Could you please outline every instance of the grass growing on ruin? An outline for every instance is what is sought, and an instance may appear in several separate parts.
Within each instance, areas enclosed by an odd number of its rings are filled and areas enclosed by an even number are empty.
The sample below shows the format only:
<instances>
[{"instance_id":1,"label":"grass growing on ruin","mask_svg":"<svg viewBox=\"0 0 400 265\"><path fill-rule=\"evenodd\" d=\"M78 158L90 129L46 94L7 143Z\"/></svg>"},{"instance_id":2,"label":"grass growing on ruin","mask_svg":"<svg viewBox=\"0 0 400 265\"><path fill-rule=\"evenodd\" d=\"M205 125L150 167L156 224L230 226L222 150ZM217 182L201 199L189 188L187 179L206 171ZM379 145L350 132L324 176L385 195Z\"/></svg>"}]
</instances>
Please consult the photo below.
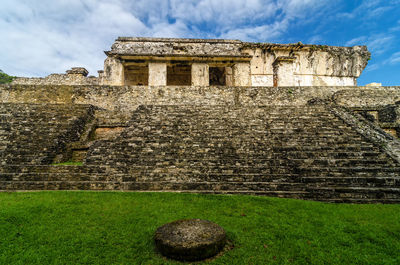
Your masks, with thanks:
<instances>
[{"instance_id":1,"label":"grass growing on ruin","mask_svg":"<svg viewBox=\"0 0 400 265\"><path fill-rule=\"evenodd\" d=\"M16 77L12 76L9 76L9 75L5 73L0 70L0 84L4 84L12 82Z\"/></svg>"},{"instance_id":2,"label":"grass growing on ruin","mask_svg":"<svg viewBox=\"0 0 400 265\"><path fill-rule=\"evenodd\" d=\"M177 262L166 260L155 252L152 238L156 227L181 218L201 218L213 221L224 227L234 247L223 255L209 262L213 264L400 264L400 205L368 205L328 204L316 202L262 197L157 193L82 192L37 192L33 193L0 193L0 264L176 264Z\"/></svg>"}]
</instances>

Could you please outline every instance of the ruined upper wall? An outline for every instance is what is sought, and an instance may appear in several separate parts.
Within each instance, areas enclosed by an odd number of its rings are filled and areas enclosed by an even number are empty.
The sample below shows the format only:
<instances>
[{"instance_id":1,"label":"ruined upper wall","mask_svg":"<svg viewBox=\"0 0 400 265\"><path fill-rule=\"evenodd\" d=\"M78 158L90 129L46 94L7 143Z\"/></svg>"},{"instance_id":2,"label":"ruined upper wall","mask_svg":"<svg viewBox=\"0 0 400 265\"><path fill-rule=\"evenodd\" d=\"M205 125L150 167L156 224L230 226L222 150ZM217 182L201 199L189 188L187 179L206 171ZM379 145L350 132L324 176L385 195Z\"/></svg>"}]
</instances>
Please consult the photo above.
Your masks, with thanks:
<instances>
[{"instance_id":1,"label":"ruined upper wall","mask_svg":"<svg viewBox=\"0 0 400 265\"><path fill-rule=\"evenodd\" d=\"M247 56L240 51L242 42L238 40L217 40L211 39L207 40L203 39L187 39L165 38L142 38L120 37L113 43L111 50L106 52L107 55L141 55L178 56L182 55L191 56L213 56L217 57L226 56L230 57Z\"/></svg>"},{"instance_id":2,"label":"ruined upper wall","mask_svg":"<svg viewBox=\"0 0 400 265\"><path fill-rule=\"evenodd\" d=\"M88 72L85 68L79 67L74 67L66 71L66 74L51 74L47 76L42 78L28 77L18 77L13 80L12 84L31 85L97 85L100 83L99 78L92 76L87 76Z\"/></svg>"},{"instance_id":3,"label":"ruined upper wall","mask_svg":"<svg viewBox=\"0 0 400 265\"><path fill-rule=\"evenodd\" d=\"M119 73L125 63L134 60L142 60L146 61L156 60L168 63L168 60L186 60L190 63L196 61L213 64L221 58L227 63L231 62L232 66L240 61L247 62L250 69L238 74L238 76L250 75L244 79L251 79L250 85L255 86L351 86L357 85L357 79L367 65L370 55L366 46L343 47L320 45L306 45L301 43L289 44L258 43L244 42L237 40L178 39L174 38L140 38L120 37L115 41L110 51L106 51L107 58L104 71L107 76L105 84L117 85L123 79L119 74L114 77L113 72ZM242 83L249 83L238 80L237 84ZM112 64L108 63L111 59Z\"/></svg>"},{"instance_id":4,"label":"ruined upper wall","mask_svg":"<svg viewBox=\"0 0 400 265\"><path fill-rule=\"evenodd\" d=\"M308 65L313 65L319 55L324 55L317 59L330 61L334 66L331 74L341 76L359 76L360 73L366 66L370 56L366 46L343 47L320 45L306 45L301 43L289 44L258 43L244 42L237 40L211 39L190 39L168 38L151 38L129 37L119 37L112 46L110 51L104 52L109 56L122 56L126 55L139 56L180 56L184 55L190 57L190 56L225 57L251 57L255 56L256 51L261 51L265 54L272 54L275 59L282 55L289 56L295 56L302 53L307 53ZM346 64L346 67L340 67L340 64ZM351 67L350 63L358 66L356 67Z\"/></svg>"},{"instance_id":5,"label":"ruined upper wall","mask_svg":"<svg viewBox=\"0 0 400 265\"><path fill-rule=\"evenodd\" d=\"M291 44L249 43L251 42L242 43L241 51L254 57L262 59L266 65L271 65L277 58L286 56L290 57L294 57L294 61L295 65L294 74L303 75L313 74L325 76L350 77L359 77L361 73L366 66L371 55L366 46L343 47L322 45L306 45L301 43ZM258 72L253 69L252 74ZM261 62L253 63L254 64L258 64Z\"/></svg>"},{"instance_id":6,"label":"ruined upper wall","mask_svg":"<svg viewBox=\"0 0 400 265\"><path fill-rule=\"evenodd\" d=\"M81 85L77 86L57 85L0 85L0 103L60 103L89 104L109 110L130 113L140 105L177 105L182 104L211 105L303 105L315 98L334 102L340 105L351 107L376 107L391 104L400 101L400 87L343 87L337 86L323 87L217 87L169 86L150 87L146 86L105 86Z\"/></svg>"},{"instance_id":7,"label":"ruined upper wall","mask_svg":"<svg viewBox=\"0 0 400 265\"><path fill-rule=\"evenodd\" d=\"M356 86L358 78L367 64L370 56L366 46L342 47L319 45L306 45L301 43L289 44L256 43L244 42L237 40L201 39L153 38L143 38L119 37L112 46L110 51L106 51L107 57L104 63L104 70L99 71L99 77L87 77L87 71L83 68L75 68L68 70L66 74L52 74L44 78L18 78L13 81L14 84L59 85L113 85L117 86L130 85L132 80L138 80L136 72L144 73L146 77L140 76L141 81L133 84L134 85L167 85L173 79L170 74L168 79L168 66L179 63L185 63L191 70L192 86L209 85L212 78L209 67L221 68L218 78L225 81L225 85L246 86L274 86L278 87L291 86Z\"/></svg>"}]
</instances>

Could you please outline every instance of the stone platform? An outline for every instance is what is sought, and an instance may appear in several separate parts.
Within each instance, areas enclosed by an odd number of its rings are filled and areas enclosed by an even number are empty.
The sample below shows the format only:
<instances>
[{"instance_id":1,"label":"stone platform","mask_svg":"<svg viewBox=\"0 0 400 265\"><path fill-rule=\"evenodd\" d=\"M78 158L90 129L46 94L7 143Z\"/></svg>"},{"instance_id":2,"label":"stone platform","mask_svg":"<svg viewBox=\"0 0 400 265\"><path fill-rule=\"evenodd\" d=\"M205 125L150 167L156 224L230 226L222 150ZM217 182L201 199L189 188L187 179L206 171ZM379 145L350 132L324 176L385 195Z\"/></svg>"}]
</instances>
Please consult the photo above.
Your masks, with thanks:
<instances>
[{"instance_id":1,"label":"stone platform","mask_svg":"<svg viewBox=\"0 0 400 265\"><path fill-rule=\"evenodd\" d=\"M87 105L71 104L24 104L10 103L0 104L0 114L2 125L0 131L0 190L6 191L23 190L107 190L140 191L170 191L208 193L251 194L306 199L334 202L371 202L396 203L400 201L400 170L398 140L377 129L360 116L349 110L335 105L316 101L315 105L259 105L215 104L143 105L117 119L115 115L108 115L106 110ZM56 160L80 159L83 164L67 166L54 165Z\"/></svg>"}]
</instances>

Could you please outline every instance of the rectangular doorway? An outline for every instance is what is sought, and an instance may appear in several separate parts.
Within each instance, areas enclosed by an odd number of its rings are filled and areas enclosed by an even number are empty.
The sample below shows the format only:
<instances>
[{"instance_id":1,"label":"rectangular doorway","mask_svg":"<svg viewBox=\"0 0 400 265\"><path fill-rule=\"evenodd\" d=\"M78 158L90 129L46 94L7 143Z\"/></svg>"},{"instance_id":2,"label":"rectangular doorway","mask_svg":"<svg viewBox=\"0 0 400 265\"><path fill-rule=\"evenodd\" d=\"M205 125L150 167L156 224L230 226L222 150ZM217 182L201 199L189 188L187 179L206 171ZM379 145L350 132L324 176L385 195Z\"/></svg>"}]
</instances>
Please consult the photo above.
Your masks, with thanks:
<instances>
[{"instance_id":1,"label":"rectangular doorway","mask_svg":"<svg viewBox=\"0 0 400 265\"><path fill-rule=\"evenodd\" d=\"M191 65L183 63L173 63L175 64L168 65L167 68L167 85L170 86L191 86Z\"/></svg>"},{"instance_id":2,"label":"rectangular doorway","mask_svg":"<svg viewBox=\"0 0 400 265\"><path fill-rule=\"evenodd\" d=\"M226 86L226 67L209 67L209 82L210 86Z\"/></svg>"},{"instance_id":3,"label":"rectangular doorway","mask_svg":"<svg viewBox=\"0 0 400 265\"><path fill-rule=\"evenodd\" d=\"M149 74L149 70L148 65L130 65L125 67L124 71L125 81L125 85L140 86L147 86L148 84Z\"/></svg>"}]
</instances>

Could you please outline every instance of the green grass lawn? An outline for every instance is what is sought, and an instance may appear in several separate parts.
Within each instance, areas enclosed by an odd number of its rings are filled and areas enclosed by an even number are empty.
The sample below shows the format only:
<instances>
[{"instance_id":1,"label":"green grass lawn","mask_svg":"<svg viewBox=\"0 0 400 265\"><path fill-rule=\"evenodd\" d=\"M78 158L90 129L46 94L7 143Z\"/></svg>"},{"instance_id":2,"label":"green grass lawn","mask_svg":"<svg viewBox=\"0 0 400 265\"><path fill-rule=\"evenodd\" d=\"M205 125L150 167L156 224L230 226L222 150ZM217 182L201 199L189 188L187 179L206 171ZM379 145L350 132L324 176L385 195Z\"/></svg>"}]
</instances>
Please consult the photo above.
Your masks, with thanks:
<instances>
[{"instance_id":1,"label":"green grass lawn","mask_svg":"<svg viewBox=\"0 0 400 265\"><path fill-rule=\"evenodd\" d=\"M364 205L332 204L286 199L246 196L206 195L166 193L79 192L34 192L32 193L0 193L0 264L179 264L179 262L168 260L156 253L152 237L157 227L180 218L199 218L211 220L222 226L227 232L228 237L232 242L233 248L215 259L207 261L211 264L400 264L400 205Z\"/></svg>"}]
</instances>

